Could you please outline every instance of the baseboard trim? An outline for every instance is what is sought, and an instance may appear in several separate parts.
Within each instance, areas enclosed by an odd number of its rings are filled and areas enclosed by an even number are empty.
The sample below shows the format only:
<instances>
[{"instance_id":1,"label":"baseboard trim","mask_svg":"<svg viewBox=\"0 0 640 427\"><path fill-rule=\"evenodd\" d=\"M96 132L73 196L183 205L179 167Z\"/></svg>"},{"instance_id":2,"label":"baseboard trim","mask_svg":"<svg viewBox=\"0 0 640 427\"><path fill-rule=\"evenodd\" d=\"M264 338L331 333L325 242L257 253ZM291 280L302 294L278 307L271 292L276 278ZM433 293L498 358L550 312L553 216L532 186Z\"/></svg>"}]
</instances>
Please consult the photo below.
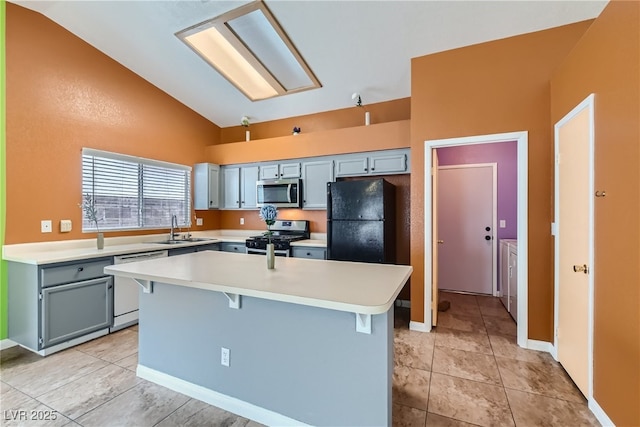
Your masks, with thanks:
<instances>
[{"instance_id":1,"label":"baseboard trim","mask_svg":"<svg viewBox=\"0 0 640 427\"><path fill-rule=\"evenodd\" d=\"M0 350L8 349L17 345L17 343L9 339L2 339L4 340L0 340Z\"/></svg>"},{"instance_id":2,"label":"baseboard trim","mask_svg":"<svg viewBox=\"0 0 640 427\"><path fill-rule=\"evenodd\" d=\"M299 421L269 410L206 388L172 376L147 367L139 364L136 371L138 377L139 377L215 406L230 412L266 425L291 426L304 426L308 425Z\"/></svg>"},{"instance_id":3,"label":"baseboard trim","mask_svg":"<svg viewBox=\"0 0 640 427\"><path fill-rule=\"evenodd\" d=\"M426 332L430 332L431 328L429 324L419 322L411 321L410 320L409 329L413 331Z\"/></svg>"},{"instance_id":4,"label":"baseboard trim","mask_svg":"<svg viewBox=\"0 0 640 427\"><path fill-rule=\"evenodd\" d=\"M615 425L611 419L610 419L606 413L600 406L594 398L590 398L588 402L588 406L591 411L595 416L602 426L611 426L615 427Z\"/></svg>"},{"instance_id":5,"label":"baseboard trim","mask_svg":"<svg viewBox=\"0 0 640 427\"><path fill-rule=\"evenodd\" d=\"M529 339L527 341L527 348L533 350L542 351L547 352L552 354L554 349L553 344L549 342Z\"/></svg>"}]
</instances>

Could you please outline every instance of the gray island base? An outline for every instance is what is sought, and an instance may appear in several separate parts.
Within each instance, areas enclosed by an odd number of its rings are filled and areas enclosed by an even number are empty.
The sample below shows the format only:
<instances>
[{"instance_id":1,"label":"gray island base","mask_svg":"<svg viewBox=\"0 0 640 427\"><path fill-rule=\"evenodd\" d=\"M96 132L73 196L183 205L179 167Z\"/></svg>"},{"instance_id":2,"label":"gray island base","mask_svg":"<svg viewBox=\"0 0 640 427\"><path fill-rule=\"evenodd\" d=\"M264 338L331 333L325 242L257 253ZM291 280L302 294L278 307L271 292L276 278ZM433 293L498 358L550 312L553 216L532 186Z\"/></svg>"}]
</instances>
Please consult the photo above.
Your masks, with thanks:
<instances>
[{"instance_id":1,"label":"gray island base","mask_svg":"<svg viewBox=\"0 0 640 427\"><path fill-rule=\"evenodd\" d=\"M138 376L245 417L268 425L373 426L391 425L393 357L393 302L412 272L412 267L288 258L277 259L276 270L267 270L265 257L258 255L242 255L207 251L198 253L104 268L106 273L135 278L141 283ZM228 349L228 367L221 363L223 349ZM363 321L371 327L359 328Z\"/></svg>"}]
</instances>

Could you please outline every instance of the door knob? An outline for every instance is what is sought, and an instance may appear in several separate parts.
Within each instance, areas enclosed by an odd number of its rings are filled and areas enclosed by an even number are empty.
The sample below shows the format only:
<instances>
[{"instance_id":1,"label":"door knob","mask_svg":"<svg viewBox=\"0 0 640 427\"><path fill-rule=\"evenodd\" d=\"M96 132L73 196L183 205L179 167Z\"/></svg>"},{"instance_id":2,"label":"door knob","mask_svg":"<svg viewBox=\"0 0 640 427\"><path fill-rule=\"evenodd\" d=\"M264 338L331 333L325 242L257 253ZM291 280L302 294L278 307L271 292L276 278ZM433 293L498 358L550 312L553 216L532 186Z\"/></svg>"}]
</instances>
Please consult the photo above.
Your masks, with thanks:
<instances>
[{"instance_id":1,"label":"door knob","mask_svg":"<svg viewBox=\"0 0 640 427\"><path fill-rule=\"evenodd\" d=\"M573 267L573 271L576 272L583 272L584 274L588 274L589 270L587 265L585 264L581 265L574 265Z\"/></svg>"},{"instance_id":2,"label":"door knob","mask_svg":"<svg viewBox=\"0 0 640 427\"><path fill-rule=\"evenodd\" d=\"M491 229L488 225L486 228L485 226L485 231L489 232L490 230L491 232Z\"/></svg>"},{"instance_id":3,"label":"door knob","mask_svg":"<svg viewBox=\"0 0 640 427\"><path fill-rule=\"evenodd\" d=\"M443 244L445 242L442 240L437 240L438 245L439 244Z\"/></svg>"},{"instance_id":4,"label":"door knob","mask_svg":"<svg viewBox=\"0 0 640 427\"><path fill-rule=\"evenodd\" d=\"M492 239L491 236L487 235L485 236L485 240L490 241Z\"/></svg>"}]
</instances>

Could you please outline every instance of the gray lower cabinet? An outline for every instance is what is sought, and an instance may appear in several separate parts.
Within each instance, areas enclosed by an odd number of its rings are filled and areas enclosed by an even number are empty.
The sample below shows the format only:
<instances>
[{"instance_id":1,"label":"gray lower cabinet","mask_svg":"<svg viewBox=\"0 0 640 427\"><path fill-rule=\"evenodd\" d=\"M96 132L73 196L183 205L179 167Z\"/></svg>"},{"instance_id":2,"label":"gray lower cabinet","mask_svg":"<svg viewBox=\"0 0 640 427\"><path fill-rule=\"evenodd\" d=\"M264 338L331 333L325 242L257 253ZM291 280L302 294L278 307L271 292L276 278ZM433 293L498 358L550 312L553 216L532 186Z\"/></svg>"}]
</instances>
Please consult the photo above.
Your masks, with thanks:
<instances>
[{"instance_id":1,"label":"gray lower cabinet","mask_svg":"<svg viewBox=\"0 0 640 427\"><path fill-rule=\"evenodd\" d=\"M113 278L104 274L104 267L112 264L112 257L101 258L46 265L36 265L13 262L8 262L9 339L43 355L51 353L93 338L98 334L106 334L113 321Z\"/></svg>"},{"instance_id":2,"label":"gray lower cabinet","mask_svg":"<svg viewBox=\"0 0 640 427\"><path fill-rule=\"evenodd\" d=\"M317 259L326 260L326 248L322 247L310 247L292 246L292 257L312 259Z\"/></svg>"},{"instance_id":3,"label":"gray lower cabinet","mask_svg":"<svg viewBox=\"0 0 640 427\"><path fill-rule=\"evenodd\" d=\"M42 348L46 348L92 332L101 329L110 327L112 323L113 303L112 295L113 281L112 277L103 277L86 281L50 287L42 290Z\"/></svg>"},{"instance_id":4,"label":"gray lower cabinet","mask_svg":"<svg viewBox=\"0 0 640 427\"><path fill-rule=\"evenodd\" d=\"M246 254L246 247L245 243L223 242L219 243L220 247L220 251Z\"/></svg>"}]
</instances>

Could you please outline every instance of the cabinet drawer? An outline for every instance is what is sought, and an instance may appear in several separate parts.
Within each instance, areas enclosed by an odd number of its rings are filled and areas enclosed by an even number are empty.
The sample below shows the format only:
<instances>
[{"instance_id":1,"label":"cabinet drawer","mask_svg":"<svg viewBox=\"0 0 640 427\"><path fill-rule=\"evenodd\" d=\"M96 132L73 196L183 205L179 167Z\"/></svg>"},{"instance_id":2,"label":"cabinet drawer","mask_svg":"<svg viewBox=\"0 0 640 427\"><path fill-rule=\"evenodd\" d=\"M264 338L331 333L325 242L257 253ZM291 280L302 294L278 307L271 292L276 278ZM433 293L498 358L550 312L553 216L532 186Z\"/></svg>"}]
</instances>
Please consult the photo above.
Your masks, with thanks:
<instances>
[{"instance_id":1,"label":"cabinet drawer","mask_svg":"<svg viewBox=\"0 0 640 427\"><path fill-rule=\"evenodd\" d=\"M220 251L246 254L246 244L242 243L237 243L223 242L221 243L220 244Z\"/></svg>"},{"instance_id":2,"label":"cabinet drawer","mask_svg":"<svg viewBox=\"0 0 640 427\"><path fill-rule=\"evenodd\" d=\"M292 256L297 258L318 259L322 260L326 259L326 248L314 247L292 247Z\"/></svg>"},{"instance_id":3,"label":"cabinet drawer","mask_svg":"<svg viewBox=\"0 0 640 427\"><path fill-rule=\"evenodd\" d=\"M51 267L42 268L41 273L41 281L42 287L46 287L61 284L86 280L98 277L105 276L103 268L112 264L111 258L103 258L96 260L89 260L82 262Z\"/></svg>"}]
</instances>

